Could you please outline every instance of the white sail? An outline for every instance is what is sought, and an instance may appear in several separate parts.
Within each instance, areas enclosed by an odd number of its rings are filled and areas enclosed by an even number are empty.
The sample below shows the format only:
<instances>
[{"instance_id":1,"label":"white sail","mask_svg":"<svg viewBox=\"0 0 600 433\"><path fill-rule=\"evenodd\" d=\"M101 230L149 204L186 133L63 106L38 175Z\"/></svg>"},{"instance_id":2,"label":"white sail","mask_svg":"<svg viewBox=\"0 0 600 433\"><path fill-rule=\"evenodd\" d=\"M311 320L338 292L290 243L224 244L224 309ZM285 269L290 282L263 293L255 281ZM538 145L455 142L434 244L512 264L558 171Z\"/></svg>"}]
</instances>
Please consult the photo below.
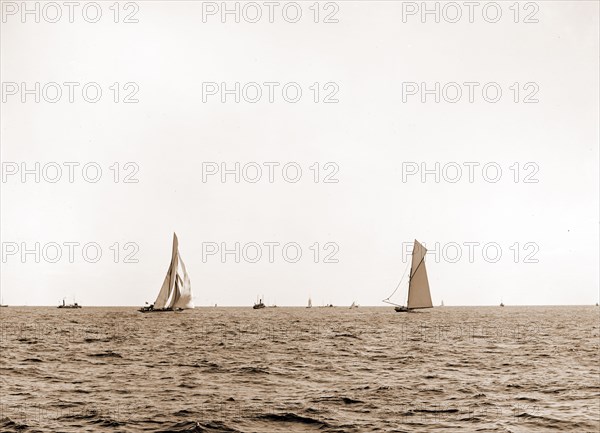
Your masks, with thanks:
<instances>
[{"instance_id":1,"label":"white sail","mask_svg":"<svg viewBox=\"0 0 600 433\"><path fill-rule=\"evenodd\" d=\"M425 263L426 248L415 239L412 255L412 259L409 285L407 309L424 308L432 308L432 303Z\"/></svg>"},{"instance_id":2,"label":"white sail","mask_svg":"<svg viewBox=\"0 0 600 433\"><path fill-rule=\"evenodd\" d=\"M173 241L173 245L171 262L166 276L160 291L154 304L154 309L173 308L180 308L185 309L190 308L194 308L192 300L191 283L184 264L180 257L178 249L178 238L174 232ZM179 269L181 264L181 274Z\"/></svg>"},{"instance_id":3,"label":"white sail","mask_svg":"<svg viewBox=\"0 0 600 433\"><path fill-rule=\"evenodd\" d=\"M186 268L180 256L179 257L179 261L183 275L182 278L178 273L178 294L177 299L173 301L172 308L190 309L194 308L192 291L191 290L191 282L186 270Z\"/></svg>"},{"instance_id":4,"label":"white sail","mask_svg":"<svg viewBox=\"0 0 600 433\"><path fill-rule=\"evenodd\" d=\"M175 304L179 301L181 294L181 290L182 282L181 277L178 272L176 275L175 285L173 289L169 304L168 303L168 308L175 308Z\"/></svg>"},{"instance_id":5,"label":"white sail","mask_svg":"<svg viewBox=\"0 0 600 433\"><path fill-rule=\"evenodd\" d=\"M172 256L168 271L162 286L156 299L154 303L154 309L162 309L166 307L168 301L172 294L176 281L177 258L178 254L178 240L176 235L174 232L173 239Z\"/></svg>"},{"instance_id":6,"label":"white sail","mask_svg":"<svg viewBox=\"0 0 600 433\"><path fill-rule=\"evenodd\" d=\"M312 306L312 301L310 297L309 296L308 303L308 308L311 308Z\"/></svg>"}]
</instances>

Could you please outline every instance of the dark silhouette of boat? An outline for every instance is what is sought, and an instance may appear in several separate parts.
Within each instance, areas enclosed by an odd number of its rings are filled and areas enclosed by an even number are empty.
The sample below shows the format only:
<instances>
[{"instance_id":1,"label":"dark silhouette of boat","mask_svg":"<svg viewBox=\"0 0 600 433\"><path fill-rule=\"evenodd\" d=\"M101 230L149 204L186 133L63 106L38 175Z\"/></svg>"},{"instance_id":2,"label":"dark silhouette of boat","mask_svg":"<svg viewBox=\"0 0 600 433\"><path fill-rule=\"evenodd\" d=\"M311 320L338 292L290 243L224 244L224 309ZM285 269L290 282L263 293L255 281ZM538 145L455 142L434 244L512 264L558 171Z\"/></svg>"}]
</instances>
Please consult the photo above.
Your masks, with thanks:
<instances>
[{"instance_id":1,"label":"dark silhouette of boat","mask_svg":"<svg viewBox=\"0 0 600 433\"><path fill-rule=\"evenodd\" d=\"M76 309L83 308L76 302L75 302L72 304L66 304L64 299L63 298L62 302L63 303L56 308L67 309Z\"/></svg>"},{"instance_id":2,"label":"dark silhouette of boat","mask_svg":"<svg viewBox=\"0 0 600 433\"><path fill-rule=\"evenodd\" d=\"M152 305L142 307L137 311L145 313L161 312L165 312L182 311L185 309L181 308L171 308L169 307L165 308L157 309L154 308L154 304L150 304Z\"/></svg>"}]
</instances>

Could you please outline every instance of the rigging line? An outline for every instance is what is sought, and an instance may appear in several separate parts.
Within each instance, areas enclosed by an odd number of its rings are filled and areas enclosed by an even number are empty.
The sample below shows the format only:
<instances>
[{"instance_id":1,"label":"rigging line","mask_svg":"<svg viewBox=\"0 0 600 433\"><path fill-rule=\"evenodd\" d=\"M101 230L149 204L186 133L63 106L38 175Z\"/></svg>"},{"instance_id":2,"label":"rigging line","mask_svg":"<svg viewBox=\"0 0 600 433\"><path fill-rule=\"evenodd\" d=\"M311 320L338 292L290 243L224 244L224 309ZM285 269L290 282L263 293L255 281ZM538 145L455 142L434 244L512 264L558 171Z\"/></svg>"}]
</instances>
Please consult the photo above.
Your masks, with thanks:
<instances>
[{"instance_id":1,"label":"rigging line","mask_svg":"<svg viewBox=\"0 0 600 433\"><path fill-rule=\"evenodd\" d=\"M410 262L408 262L406 266L403 274L398 284L394 290L391 295L390 295L384 300L389 300L396 292L400 286L403 281L409 266Z\"/></svg>"}]
</instances>

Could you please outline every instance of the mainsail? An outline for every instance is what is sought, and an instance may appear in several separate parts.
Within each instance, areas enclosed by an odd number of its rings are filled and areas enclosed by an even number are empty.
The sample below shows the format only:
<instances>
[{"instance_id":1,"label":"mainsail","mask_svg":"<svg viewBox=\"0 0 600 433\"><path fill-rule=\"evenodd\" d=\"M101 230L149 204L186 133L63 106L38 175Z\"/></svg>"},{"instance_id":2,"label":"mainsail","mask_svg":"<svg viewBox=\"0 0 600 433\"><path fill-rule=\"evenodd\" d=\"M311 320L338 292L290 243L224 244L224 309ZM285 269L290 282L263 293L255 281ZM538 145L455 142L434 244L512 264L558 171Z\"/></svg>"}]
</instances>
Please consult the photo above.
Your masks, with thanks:
<instances>
[{"instance_id":1,"label":"mainsail","mask_svg":"<svg viewBox=\"0 0 600 433\"><path fill-rule=\"evenodd\" d=\"M311 308L312 306L312 301L310 297L309 296L308 303L308 304L307 308Z\"/></svg>"},{"instance_id":2,"label":"mainsail","mask_svg":"<svg viewBox=\"0 0 600 433\"><path fill-rule=\"evenodd\" d=\"M174 232L173 239L173 245L171 262L162 286L154 304L154 309L159 309L170 308L175 309L179 308L183 309L194 308L191 289L191 283L184 264L178 250L178 238Z\"/></svg>"},{"instance_id":3,"label":"mainsail","mask_svg":"<svg viewBox=\"0 0 600 433\"><path fill-rule=\"evenodd\" d=\"M411 270L409 284L407 307L408 309L425 308L432 308L432 303L425 263L426 248L415 239L413 248Z\"/></svg>"}]
</instances>

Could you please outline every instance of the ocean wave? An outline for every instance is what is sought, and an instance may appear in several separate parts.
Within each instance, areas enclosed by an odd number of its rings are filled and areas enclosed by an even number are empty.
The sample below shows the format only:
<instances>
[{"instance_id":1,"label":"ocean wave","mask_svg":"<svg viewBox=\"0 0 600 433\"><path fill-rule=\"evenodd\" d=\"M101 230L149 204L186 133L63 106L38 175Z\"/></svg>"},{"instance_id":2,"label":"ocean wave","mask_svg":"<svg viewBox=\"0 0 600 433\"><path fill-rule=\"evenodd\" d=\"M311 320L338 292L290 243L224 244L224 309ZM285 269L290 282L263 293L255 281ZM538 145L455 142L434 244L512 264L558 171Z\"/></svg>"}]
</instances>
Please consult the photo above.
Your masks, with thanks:
<instances>
[{"instance_id":1,"label":"ocean wave","mask_svg":"<svg viewBox=\"0 0 600 433\"><path fill-rule=\"evenodd\" d=\"M325 422L314 418L298 415L294 413L285 413L281 414L271 413L259 415L258 414L257 418L280 423L292 423L313 425L317 425L321 427L329 427L329 425Z\"/></svg>"},{"instance_id":2,"label":"ocean wave","mask_svg":"<svg viewBox=\"0 0 600 433\"><path fill-rule=\"evenodd\" d=\"M122 356L118 353L111 350L107 350L107 351L96 353L89 354L88 356L93 357L107 357L122 358Z\"/></svg>"},{"instance_id":3,"label":"ocean wave","mask_svg":"<svg viewBox=\"0 0 600 433\"><path fill-rule=\"evenodd\" d=\"M181 422L177 423L173 423L166 429L155 430L155 433L242 433L241 431L233 428L221 422L211 422L207 423L193 422Z\"/></svg>"}]
</instances>

